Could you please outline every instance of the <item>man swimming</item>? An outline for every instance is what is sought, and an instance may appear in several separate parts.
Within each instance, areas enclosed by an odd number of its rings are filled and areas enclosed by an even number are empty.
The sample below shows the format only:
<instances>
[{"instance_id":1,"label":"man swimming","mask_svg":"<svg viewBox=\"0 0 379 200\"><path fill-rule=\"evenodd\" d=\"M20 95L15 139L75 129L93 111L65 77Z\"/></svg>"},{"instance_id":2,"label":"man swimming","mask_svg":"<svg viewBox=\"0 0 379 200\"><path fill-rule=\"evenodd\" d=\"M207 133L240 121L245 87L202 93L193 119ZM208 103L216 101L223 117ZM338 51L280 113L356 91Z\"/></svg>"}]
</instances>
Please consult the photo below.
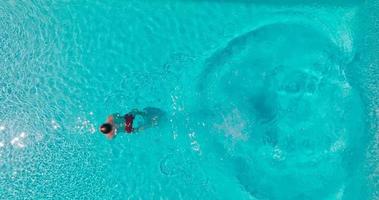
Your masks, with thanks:
<instances>
[{"instance_id":1,"label":"man swimming","mask_svg":"<svg viewBox=\"0 0 379 200\"><path fill-rule=\"evenodd\" d=\"M130 112L124 115L117 113L110 115L107 119L105 123L100 126L100 131L105 134L108 139L113 139L116 135L118 131L122 131L129 134L143 130L150 127L158 125L158 123L161 119L164 114L164 112L157 108L147 107L141 111L134 109ZM133 126L133 122L138 115L143 118L143 123L138 125L137 127Z\"/></svg>"}]
</instances>

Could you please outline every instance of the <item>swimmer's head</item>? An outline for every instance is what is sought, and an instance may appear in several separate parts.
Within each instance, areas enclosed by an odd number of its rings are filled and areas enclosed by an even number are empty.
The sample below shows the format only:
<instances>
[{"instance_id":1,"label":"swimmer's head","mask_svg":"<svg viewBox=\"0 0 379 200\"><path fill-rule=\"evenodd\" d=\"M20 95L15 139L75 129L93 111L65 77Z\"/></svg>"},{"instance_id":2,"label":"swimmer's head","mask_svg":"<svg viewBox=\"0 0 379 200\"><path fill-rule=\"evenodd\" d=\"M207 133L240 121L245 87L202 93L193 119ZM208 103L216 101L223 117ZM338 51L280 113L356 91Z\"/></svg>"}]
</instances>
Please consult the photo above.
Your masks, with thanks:
<instances>
[{"instance_id":1,"label":"swimmer's head","mask_svg":"<svg viewBox=\"0 0 379 200\"><path fill-rule=\"evenodd\" d=\"M103 134L107 134L111 132L113 128L112 124L109 123L105 123L100 126L100 130Z\"/></svg>"}]
</instances>

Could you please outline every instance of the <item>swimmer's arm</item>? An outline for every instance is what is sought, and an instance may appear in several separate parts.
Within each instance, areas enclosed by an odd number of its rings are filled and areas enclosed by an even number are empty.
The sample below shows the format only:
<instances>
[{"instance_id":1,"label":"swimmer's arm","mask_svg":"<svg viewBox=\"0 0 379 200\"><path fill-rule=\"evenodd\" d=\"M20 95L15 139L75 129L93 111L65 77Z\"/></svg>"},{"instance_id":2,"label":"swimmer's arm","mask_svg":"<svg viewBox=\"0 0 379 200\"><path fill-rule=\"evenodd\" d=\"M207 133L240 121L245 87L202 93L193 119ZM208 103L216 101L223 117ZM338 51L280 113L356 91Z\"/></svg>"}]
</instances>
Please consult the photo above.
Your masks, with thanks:
<instances>
[{"instance_id":1,"label":"swimmer's arm","mask_svg":"<svg viewBox=\"0 0 379 200\"><path fill-rule=\"evenodd\" d=\"M114 139L116 135L115 136L115 131L113 131L113 132L106 135L107 139L111 140Z\"/></svg>"},{"instance_id":2,"label":"swimmer's arm","mask_svg":"<svg viewBox=\"0 0 379 200\"><path fill-rule=\"evenodd\" d=\"M114 118L116 114L113 114L109 116L108 117L106 121L108 123L114 124Z\"/></svg>"},{"instance_id":3,"label":"swimmer's arm","mask_svg":"<svg viewBox=\"0 0 379 200\"><path fill-rule=\"evenodd\" d=\"M146 128L148 128L146 126L142 125L141 126L134 128L133 127L133 132L137 132L142 131Z\"/></svg>"},{"instance_id":4,"label":"swimmer's arm","mask_svg":"<svg viewBox=\"0 0 379 200\"><path fill-rule=\"evenodd\" d=\"M115 114L113 114L108 117L106 121L108 123L113 124L111 125L115 126L114 119L115 121L115 116L116 118L119 114L117 113ZM106 135L106 137L110 140L115 138L116 136L116 131L117 131L115 127L112 132Z\"/></svg>"},{"instance_id":5,"label":"swimmer's arm","mask_svg":"<svg viewBox=\"0 0 379 200\"><path fill-rule=\"evenodd\" d=\"M117 126L118 124L118 119L123 118L119 113L115 113L111 115L110 115L107 120L107 122L113 124L111 125Z\"/></svg>"}]
</instances>

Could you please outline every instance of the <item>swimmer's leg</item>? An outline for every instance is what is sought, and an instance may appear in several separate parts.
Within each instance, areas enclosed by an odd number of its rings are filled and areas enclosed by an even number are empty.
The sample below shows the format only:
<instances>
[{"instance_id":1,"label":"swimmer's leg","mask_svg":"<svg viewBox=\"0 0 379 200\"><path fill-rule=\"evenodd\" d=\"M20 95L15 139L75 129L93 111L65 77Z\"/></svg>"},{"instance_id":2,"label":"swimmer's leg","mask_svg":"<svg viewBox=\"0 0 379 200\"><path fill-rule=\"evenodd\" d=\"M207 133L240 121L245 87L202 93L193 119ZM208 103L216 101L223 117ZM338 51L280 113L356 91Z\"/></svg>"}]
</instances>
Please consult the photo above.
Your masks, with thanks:
<instances>
[{"instance_id":1,"label":"swimmer's leg","mask_svg":"<svg viewBox=\"0 0 379 200\"><path fill-rule=\"evenodd\" d=\"M165 112L157 108L151 107L147 107L142 110L146 113L145 115L145 119L146 123L152 124L150 125L152 126L156 126L160 124L165 115Z\"/></svg>"},{"instance_id":2,"label":"swimmer's leg","mask_svg":"<svg viewBox=\"0 0 379 200\"><path fill-rule=\"evenodd\" d=\"M138 114L143 117L144 121L144 123L138 127L137 126L136 131L140 131L145 129L157 126L160 124L161 124L163 117L164 119L165 113L165 112L157 108L149 107L147 107L140 111L134 113Z\"/></svg>"}]
</instances>

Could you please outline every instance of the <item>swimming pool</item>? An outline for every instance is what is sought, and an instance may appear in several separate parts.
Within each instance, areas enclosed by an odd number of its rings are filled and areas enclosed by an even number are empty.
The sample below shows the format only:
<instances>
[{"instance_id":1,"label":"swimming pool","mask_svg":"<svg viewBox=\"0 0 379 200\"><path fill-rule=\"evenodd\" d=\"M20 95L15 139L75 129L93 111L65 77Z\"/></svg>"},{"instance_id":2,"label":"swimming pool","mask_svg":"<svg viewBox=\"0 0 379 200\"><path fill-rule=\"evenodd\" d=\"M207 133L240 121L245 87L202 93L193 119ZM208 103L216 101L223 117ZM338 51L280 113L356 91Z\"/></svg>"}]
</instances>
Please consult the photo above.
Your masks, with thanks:
<instances>
[{"instance_id":1,"label":"swimming pool","mask_svg":"<svg viewBox=\"0 0 379 200\"><path fill-rule=\"evenodd\" d=\"M260 199L379 199L379 147L378 119L379 43L376 38L379 32L379 4L378 0L324 1L310 1L306 3L297 0L279 1L232 0L132 1L69 1L22 1L7 0L0 3L0 199ZM134 135L121 135L109 142L96 130L109 114L149 106L160 108L167 113L167 121L159 126Z\"/></svg>"}]
</instances>

